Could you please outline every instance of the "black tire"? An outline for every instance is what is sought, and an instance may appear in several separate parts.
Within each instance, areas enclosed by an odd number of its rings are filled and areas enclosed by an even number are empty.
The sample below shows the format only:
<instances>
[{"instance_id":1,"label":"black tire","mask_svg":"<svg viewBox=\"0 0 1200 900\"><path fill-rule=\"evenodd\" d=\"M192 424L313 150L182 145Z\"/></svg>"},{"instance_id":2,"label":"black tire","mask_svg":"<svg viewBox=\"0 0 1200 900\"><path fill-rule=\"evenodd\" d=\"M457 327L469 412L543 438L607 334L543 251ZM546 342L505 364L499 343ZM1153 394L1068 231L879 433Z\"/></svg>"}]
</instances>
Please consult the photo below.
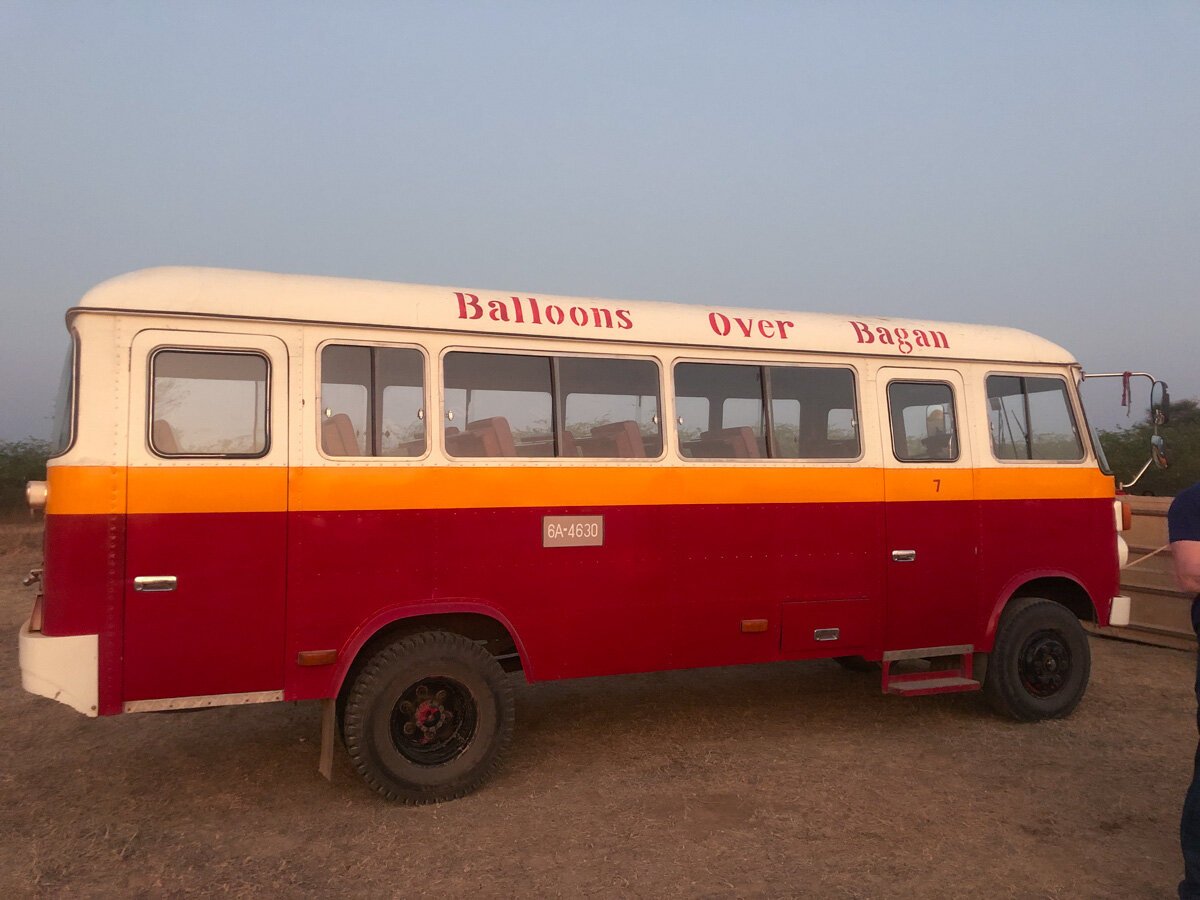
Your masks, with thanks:
<instances>
[{"instance_id":1,"label":"black tire","mask_svg":"<svg viewBox=\"0 0 1200 900\"><path fill-rule=\"evenodd\" d=\"M870 673L880 671L880 663L868 660L861 656L839 656L833 658L840 666L849 671L860 673Z\"/></svg>"},{"instance_id":2,"label":"black tire","mask_svg":"<svg viewBox=\"0 0 1200 900\"><path fill-rule=\"evenodd\" d=\"M497 766L511 739L515 718L512 688L499 663L485 649L461 635L445 632L423 632L399 639L377 651L356 676L346 698L342 728L344 744L356 769L371 787L386 798L411 804L422 804L459 798L477 788Z\"/></svg>"},{"instance_id":3,"label":"black tire","mask_svg":"<svg viewBox=\"0 0 1200 900\"><path fill-rule=\"evenodd\" d=\"M1020 721L1034 721L1068 716L1077 706L1085 693L1090 673L1090 649L1087 637L1076 616L1064 606L1046 599L1027 597L1012 600L1002 613L993 650L988 659L983 690L994 711Z\"/></svg>"}]
</instances>

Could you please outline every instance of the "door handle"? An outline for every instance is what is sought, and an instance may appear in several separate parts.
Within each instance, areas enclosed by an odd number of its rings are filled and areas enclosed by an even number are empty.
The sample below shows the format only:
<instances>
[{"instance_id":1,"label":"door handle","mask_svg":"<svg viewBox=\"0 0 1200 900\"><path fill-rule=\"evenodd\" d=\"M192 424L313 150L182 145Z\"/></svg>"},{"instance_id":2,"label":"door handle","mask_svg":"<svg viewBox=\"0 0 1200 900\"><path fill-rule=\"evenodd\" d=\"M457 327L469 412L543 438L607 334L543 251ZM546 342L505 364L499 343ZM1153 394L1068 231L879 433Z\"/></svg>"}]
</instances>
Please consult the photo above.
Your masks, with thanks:
<instances>
[{"instance_id":1,"label":"door handle","mask_svg":"<svg viewBox=\"0 0 1200 900\"><path fill-rule=\"evenodd\" d=\"M134 587L136 592L166 592L175 591L177 587L177 578L173 576L136 576L134 580Z\"/></svg>"},{"instance_id":2,"label":"door handle","mask_svg":"<svg viewBox=\"0 0 1200 900\"><path fill-rule=\"evenodd\" d=\"M891 555L894 562L913 562L916 558L916 550L893 550Z\"/></svg>"}]
</instances>

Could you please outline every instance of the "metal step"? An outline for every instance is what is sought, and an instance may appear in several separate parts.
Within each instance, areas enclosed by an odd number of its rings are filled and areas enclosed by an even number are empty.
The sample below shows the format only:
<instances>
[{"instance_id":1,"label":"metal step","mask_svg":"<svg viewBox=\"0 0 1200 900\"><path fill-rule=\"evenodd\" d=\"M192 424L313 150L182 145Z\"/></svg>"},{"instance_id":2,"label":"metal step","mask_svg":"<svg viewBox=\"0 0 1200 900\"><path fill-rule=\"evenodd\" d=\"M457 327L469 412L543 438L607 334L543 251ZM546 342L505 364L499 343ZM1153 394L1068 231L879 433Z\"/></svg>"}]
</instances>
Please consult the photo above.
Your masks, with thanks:
<instances>
[{"instance_id":1,"label":"metal step","mask_svg":"<svg viewBox=\"0 0 1200 900\"><path fill-rule=\"evenodd\" d=\"M936 647L916 648L904 650L893 650L885 651L882 657L884 661L897 661L924 658L933 658L945 656L960 656L973 652L973 645L952 645Z\"/></svg>"},{"instance_id":2,"label":"metal step","mask_svg":"<svg viewBox=\"0 0 1200 900\"><path fill-rule=\"evenodd\" d=\"M926 677L908 680L902 676L898 678L890 679L887 688L888 693L904 696L918 696L941 693L976 691L982 688L981 683L973 679L957 676L938 678L930 678Z\"/></svg>"}]
</instances>

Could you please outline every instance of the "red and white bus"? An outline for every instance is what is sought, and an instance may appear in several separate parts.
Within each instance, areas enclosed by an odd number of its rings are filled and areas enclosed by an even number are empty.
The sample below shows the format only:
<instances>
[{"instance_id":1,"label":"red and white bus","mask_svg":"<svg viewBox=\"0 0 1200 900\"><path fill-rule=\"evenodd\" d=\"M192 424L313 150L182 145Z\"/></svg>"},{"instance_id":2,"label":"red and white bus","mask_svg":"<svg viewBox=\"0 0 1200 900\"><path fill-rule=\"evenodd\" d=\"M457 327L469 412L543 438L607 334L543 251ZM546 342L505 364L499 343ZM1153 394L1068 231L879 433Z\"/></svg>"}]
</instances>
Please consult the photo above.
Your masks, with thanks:
<instances>
[{"instance_id":1,"label":"red and white bus","mask_svg":"<svg viewBox=\"0 0 1200 900\"><path fill-rule=\"evenodd\" d=\"M43 586L19 643L24 687L91 716L289 700L326 700L326 762L335 722L356 768L381 795L414 803L447 799L474 789L496 765L514 729L511 671L530 681L822 657L879 668L884 692L905 695L982 689L994 707L1022 721L1067 715L1081 701L1089 676L1089 648L1080 621L1123 624L1130 602L1119 594L1121 510L1078 397L1081 368L1059 345L1011 328L539 295L177 267L136 272L96 286L66 317L73 344L64 381L60 433L46 483L30 485L31 503L46 508Z\"/></svg>"}]
</instances>

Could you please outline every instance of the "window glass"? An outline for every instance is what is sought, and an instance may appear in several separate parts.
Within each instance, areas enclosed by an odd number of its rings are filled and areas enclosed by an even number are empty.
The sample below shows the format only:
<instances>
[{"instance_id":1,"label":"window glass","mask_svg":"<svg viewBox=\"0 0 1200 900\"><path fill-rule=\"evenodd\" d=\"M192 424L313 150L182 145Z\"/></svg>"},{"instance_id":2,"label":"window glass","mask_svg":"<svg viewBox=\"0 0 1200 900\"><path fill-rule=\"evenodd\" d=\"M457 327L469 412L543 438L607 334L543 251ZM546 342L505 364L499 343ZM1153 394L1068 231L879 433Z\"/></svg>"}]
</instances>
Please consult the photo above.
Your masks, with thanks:
<instances>
[{"instance_id":1,"label":"window glass","mask_svg":"<svg viewBox=\"0 0 1200 900\"><path fill-rule=\"evenodd\" d=\"M702 397L689 397L677 396L675 402L677 421L676 425L681 446L685 447L684 456L690 456L690 452L686 450L687 445L700 439L700 435L708 429L709 413L709 401Z\"/></svg>"},{"instance_id":2,"label":"window glass","mask_svg":"<svg viewBox=\"0 0 1200 900\"><path fill-rule=\"evenodd\" d=\"M652 361L577 357L563 357L558 360L559 389L564 399L563 408L564 433L559 455L607 458L634 458L659 457L662 447L659 408L658 367Z\"/></svg>"},{"instance_id":3,"label":"window glass","mask_svg":"<svg viewBox=\"0 0 1200 900\"><path fill-rule=\"evenodd\" d=\"M152 359L151 447L157 454L165 456L259 456L267 451L267 359L256 353L166 350L155 353Z\"/></svg>"},{"instance_id":4,"label":"window glass","mask_svg":"<svg viewBox=\"0 0 1200 900\"><path fill-rule=\"evenodd\" d=\"M993 452L998 459L1007 460L1078 460L1083 458L1083 447L1070 406L1065 382L1058 378L997 375L988 377L989 427Z\"/></svg>"},{"instance_id":5,"label":"window glass","mask_svg":"<svg viewBox=\"0 0 1200 900\"><path fill-rule=\"evenodd\" d=\"M781 458L800 458L801 410L800 400L793 398L783 398L773 395L771 401L772 425L774 437L774 455Z\"/></svg>"},{"instance_id":6,"label":"window glass","mask_svg":"<svg viewBox=\"0 0 1200 900\"><path fill-rule=\"evenodd\" d=\"M330 345L323 348L321 355L321 392L320 396L321 440L323 452L331 456L356 456L370 455L363 449L369 446L369 388L371 380L371 348L366 346Z\"/></svg>"},{"instance_id":7,"label":"window glass","mask_svg":"<svg viewBox=\"0 0 1200 900\"><path fill-rule=\"evenodd\" d=\"M421 456L425 450L424 399L424 359L416 349L359 345L326 345L321 354L320 438L322 449L328 456Z\"/></svg>"},{"instance_id":8,"label":"window glass","mask_svg":"<svg viewBox=\"0 0 1200 900\"><path fill-rule=\"evenodd\" d=\"M72 443L75 422L76 400L76 378L78 343L78 336L73 331L71 345L68 349L62 370L54 407L54 422L49 454L52 457L65 453Z\"/></svg>"},{"instance_id":9,"label":"window glass","mask_svg":"<svg viewBox=\"0 0 1200 900\"><path fill-rule=\"evenodd\" d=\"M845 368L788 366L768 368L768 391L770 395L774 438L773 456L779 458L857 458L860 454L859 438L854 410L856 406L854 372Z\"/></svg>"},{"instance_id":10,"label":"window glass","mask_svg":"<svg viewBox=\"0 0 1200 900\"><path fill-rule=\"evenodd\" d=\"M707 414L707 421L692 422L686 412L681 412L684 422L680 427L681 453L692 458L729 459L762 458L766 456L764 433L764 408L761 367L757 366L698 363L681 363L675 366L674 375L677 408L698 410L697 401L703 401Z\"/></svg>"},{"instance_id":11,"label":"window glass","mask_svg":"<svg viewBox=\"0 0 1200 900\"><path fill-rule=\"evenodd\" d=\"M958 455L952 388L947 384L932 382L893 382L888 385L888 394L894 454L899 461L955 460Z\"/></svg>"},{"instance_id":12,"label":"window glass","mask_svg":"<svg viewBox=\"0 0 1200 900\"><path fill-rule=\"evenodd\" d=\"M678 426L682 455L694 458L765 458L768 454L764 396L769 397L772 429L771 457L792 459L853 458L860 456L854 371L846 368L786 366L769 367L704 363L681 363L675 367L676 408L682 421Z\"/></svg>"},{"instance_id":13,"label":"window glass","mask_svg":"<svg viewBox=\"0 0 1200 900\"><path fill-rule=\"evenodd\" d=\"M373 354L376 399L373 420L375 455L409 457L422 456L426 449L424 359L419 351L409 348L374 347Z\"/></svg>"},{"instance_id":14,"label":"window glass","mask_svg":"<svg viewBox=\"0 0 1200 900\"><path fill-rule=\"evenodd\" d=\"M446 419L444 423L446 448L449 455L460 457L554 457L553 410L551 396L551 362L549 357L467 352L450 352L444 362Z\"/></svg>"}]
</instances>

